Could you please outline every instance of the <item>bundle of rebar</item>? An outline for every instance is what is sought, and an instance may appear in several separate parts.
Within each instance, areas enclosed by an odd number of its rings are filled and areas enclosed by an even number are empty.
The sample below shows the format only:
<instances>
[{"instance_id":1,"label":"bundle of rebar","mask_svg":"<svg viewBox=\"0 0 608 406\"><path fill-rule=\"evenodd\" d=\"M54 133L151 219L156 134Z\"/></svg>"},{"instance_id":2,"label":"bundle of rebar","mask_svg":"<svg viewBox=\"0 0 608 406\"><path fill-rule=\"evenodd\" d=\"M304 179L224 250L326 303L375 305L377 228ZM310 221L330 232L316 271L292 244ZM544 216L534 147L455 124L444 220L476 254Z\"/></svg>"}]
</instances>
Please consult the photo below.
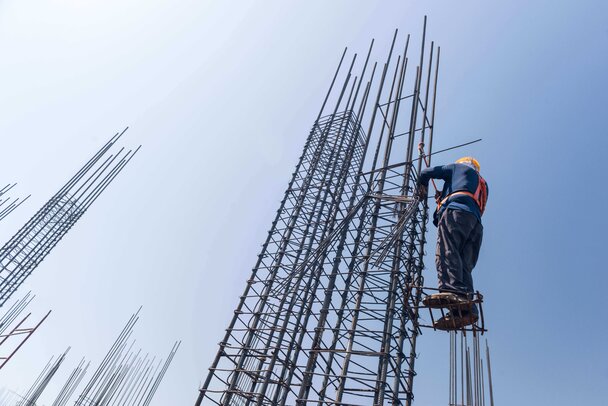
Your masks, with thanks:
<instances>
[{"instance_id":1,"label":"bundle of rebar","mask_svg":"<svg viewBox=\"0 0 608 406\"><path fill-rule=\"evenodd\" d=\"M50 359L38 377L20 401L15 406L34 406L50 382L57 372L62 363L64 362L65 358L70 350L69 346L63 354L62 354L54 361L54 357Z\"/></svg>"},{"instance_id":2,"label":"bundle of rebar","mask_svg":"<svg viewBox=\"0 0 608 406\"><path fill-rule=\"evenodd\" d=\"M76 401L74 405L117 406L146 406L150 404L170 365L181 343L176 341L164 362L149 354L143 354L141 349L137 350L133 349L135 341L131 339L133 329L139 318L139 310L129 320L115 341L99 366L95 371Z\"/></svg>"},{"instance_id":3,"label":"bundle of rebar","mask_svg":"<svg viewBox=\"0 0 608 406\"><path fill-rule=\"evenodd\" d=\"M9 196L5 196L8 192L16 186L16 183L12 184L8 184L1 188L0 189L0 221L4 219L22 204L30 197L29 195L23 199L21 198L14 198Z\"/></svg>"},{"instance_id":4,"label":"bundle of rebar","mask_svg":"<svg viewBox=\"0 0 608 406\"><path fill-rule=\"evenodd\" d=\"M65 406L68 402L86 374L87 370L90 365L90 361L85 364L85 360L86 359L82 358L78 365L77 365L69 376L52 405L53 406Z\"/></svg>"},{"instance_id":5,"label":"bundle of rebar","mask_svg":"<svg viewBox=\"0 0 608 406\"><path fill-rule=\"evenodd\" d=\"M121 149L114 153L111 152L116 143L126 130L114 136L6 243L0 250L0 307L4 304L32 272L44 259L130 161L137 151Z\"/></svg>"},{"instance_id":6,"label":"bundle of rebar","mask_svg":"<svg viewBox=\"0 0 608 406\"><path fill-rule=\"evenodd\" d=\"M134 348L133 329L139 319L140 308L137 313L133 314L83 389L75 402L76 405L115 406L148 406L152 401L182 342L175 342L168 355L164 360L150 354ZM29 389L20 399L16 406L34 406L64 361L70 349L69 347L58 359L51 358ZM72 371L54 399L52 406L65 406L70 402L86 375L90 365L83 357L78 364ZM11 315L23 309L32 298L29 294L11 307ZM7 392L3 396L7 399L14 397ZM0 320L8 319L6 315ZM12 406L16 404L8 402Z\"/></svg>"},{"instance_id":7,"label":"bundle of rebar","mask_svg":"<svg viewBox=\"0 0 608 406\"><path fill-rule=\"evenodd\" d=\"M487 382L484 373L484 365L483 354L480 347L480 335L475 333L472 336L472 349L469 343L466 331L454 331L450 333L450 358L449 401L449 406L485 406L487 398L490 406L494 406L494 402L489 347L486 339L485 358L485 363L487 375ZM486 392L486 382L489 390Z\"/></svg>"}]
</instances>

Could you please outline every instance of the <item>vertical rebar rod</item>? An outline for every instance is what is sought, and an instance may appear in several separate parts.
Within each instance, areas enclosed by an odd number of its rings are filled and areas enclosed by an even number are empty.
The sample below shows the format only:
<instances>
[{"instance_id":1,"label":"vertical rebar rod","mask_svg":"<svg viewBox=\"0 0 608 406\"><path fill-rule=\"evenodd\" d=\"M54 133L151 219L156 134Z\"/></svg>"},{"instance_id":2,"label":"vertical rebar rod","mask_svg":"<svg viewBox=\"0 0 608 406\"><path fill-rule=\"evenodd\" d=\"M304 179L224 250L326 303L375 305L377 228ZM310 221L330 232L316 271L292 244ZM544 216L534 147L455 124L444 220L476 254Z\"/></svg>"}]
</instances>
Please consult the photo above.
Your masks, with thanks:
<instances>
[{"instance_id":1,"label":"vertical rebar rod","mask_svg":"<svg viewBox=\"0 0 608 406\"><path fill-rule=\"evenodd\" d=\"M490 406L494 406L493 386L491 370L490 351L488 344L486 339L486 358L487 362L488 382L489 388L490 402Z\"/></svg>"}]
</instances>

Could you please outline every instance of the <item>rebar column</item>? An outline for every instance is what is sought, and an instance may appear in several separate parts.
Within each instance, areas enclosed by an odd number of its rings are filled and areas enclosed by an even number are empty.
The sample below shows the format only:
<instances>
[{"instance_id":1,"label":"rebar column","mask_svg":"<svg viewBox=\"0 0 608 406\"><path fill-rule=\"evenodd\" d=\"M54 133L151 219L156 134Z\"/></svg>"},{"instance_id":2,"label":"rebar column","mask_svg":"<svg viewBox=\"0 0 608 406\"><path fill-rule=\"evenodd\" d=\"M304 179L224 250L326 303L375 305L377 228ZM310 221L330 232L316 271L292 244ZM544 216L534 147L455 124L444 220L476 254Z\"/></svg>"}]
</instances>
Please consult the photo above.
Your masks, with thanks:
<instances>
[{"instance_id":1,"label":"rebar column","mask_svg":"<svg viewBox=\"0 0 608 406\"><path fill-rule=\"evenodd\" d=\"M4 304L34 270L82 216L100 195L124 168L139 149L133 151L122 148L113 152L113 147L126 130L114 136L13 236L0 250L0 307Z\"/></svg>"},{"instance_id":2,"label":"rebar column","mask_svg":"<svg viewBox=\"0 0 608 406\"><path fill-rule=\"evenodd\" d=\"M414 194L417 177L431 150L436 95L437 65L434 45L425 50L426 20L417 65L413 67L407 55L411 46L408 35L399 46L397 31L388 55L382 63L371 62L372 46L361 64L353 58L347 70L342 71L343 56L323 104L253 270L195 404L238 405L380 405L387 404L404 405L413 399L414 360L418 321L428 205ZM424 145L427 134L430 139L428 148ZM328 115L323 113L327 106L332 106ZM382 67L381 74L376 74L378 65Z\"/></svg>"}]
</instances>

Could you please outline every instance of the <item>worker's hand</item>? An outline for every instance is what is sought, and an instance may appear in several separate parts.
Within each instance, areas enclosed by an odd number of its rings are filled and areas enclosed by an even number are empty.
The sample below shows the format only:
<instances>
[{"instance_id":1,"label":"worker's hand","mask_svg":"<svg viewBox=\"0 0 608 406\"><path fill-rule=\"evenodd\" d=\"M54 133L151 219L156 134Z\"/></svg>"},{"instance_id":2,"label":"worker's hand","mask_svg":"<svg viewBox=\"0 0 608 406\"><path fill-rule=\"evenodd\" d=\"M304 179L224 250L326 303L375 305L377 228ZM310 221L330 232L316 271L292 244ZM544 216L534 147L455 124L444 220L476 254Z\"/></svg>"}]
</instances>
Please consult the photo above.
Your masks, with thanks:
<instances>
[{"instance_id":1,"label":"worker's hand","mask_svg":"<svg viewBox=\"0 0 608 406\"><path fill-rule=\"evenodd\" d=\"M421 199L419 200L424 200L427 198L428 194L428 187L423 185L418 185L417 192L417 196Z\"/></svg>"},{"instance_id":2,"label":"worker's hand","mask_svg":"<svg viewBox=\"0 0 608 406\"><path fill-rule=\"evenodd\" d=\"M439 204L441 200L441 192L438 190L436 190L434 197L437 204Z\"/></svg>"}]
</instances>

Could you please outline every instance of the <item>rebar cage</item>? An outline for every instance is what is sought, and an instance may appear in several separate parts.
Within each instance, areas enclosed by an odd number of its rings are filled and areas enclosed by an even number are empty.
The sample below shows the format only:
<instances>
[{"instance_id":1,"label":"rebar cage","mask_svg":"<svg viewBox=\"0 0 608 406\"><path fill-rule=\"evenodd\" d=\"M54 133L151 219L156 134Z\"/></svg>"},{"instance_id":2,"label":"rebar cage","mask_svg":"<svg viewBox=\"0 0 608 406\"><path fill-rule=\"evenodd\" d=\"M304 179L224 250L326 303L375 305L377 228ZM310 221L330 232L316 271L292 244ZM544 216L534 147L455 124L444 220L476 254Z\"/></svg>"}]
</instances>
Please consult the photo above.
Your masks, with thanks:
<instances>
[{"instance_id":1,"label":"rebar cage","mask_svg":"<svg viewBox=\"0 0 608 406\"><path fill-rule=\"evenodd\" d=\"M400 54L395 56L398 33L394 36L388 56L383 64L371 63L373 40L362 66L357 65L355 54L346 73L342 71L345 51L260 253L205 381L200 389L196 404L237 405L327 405L346 404L351 405L412 404L416 339L419 332L418 315L423 283L422 275L428 207L415 193L416 178L424 163L430 165L440 49L432 44L425 50L426 21L416 67L408 71L409 34ZM342 87L335 85L343 77ZM324 112L333 103L330 114Z\"/></svg>"},{"instance_id":2,"label":"rebar cage","mask_svg":"<svg viewBox=\"0 0 608 406\"><path fill-rule=\"evenodd\" d=\"M0 249L0 307L5 304L8 300L74 225L130 161L139 148L134 151L122 149L115 153L111 153L112 148L127 129L111 138L60 190Z\"/></svg>"}]
</instances>

